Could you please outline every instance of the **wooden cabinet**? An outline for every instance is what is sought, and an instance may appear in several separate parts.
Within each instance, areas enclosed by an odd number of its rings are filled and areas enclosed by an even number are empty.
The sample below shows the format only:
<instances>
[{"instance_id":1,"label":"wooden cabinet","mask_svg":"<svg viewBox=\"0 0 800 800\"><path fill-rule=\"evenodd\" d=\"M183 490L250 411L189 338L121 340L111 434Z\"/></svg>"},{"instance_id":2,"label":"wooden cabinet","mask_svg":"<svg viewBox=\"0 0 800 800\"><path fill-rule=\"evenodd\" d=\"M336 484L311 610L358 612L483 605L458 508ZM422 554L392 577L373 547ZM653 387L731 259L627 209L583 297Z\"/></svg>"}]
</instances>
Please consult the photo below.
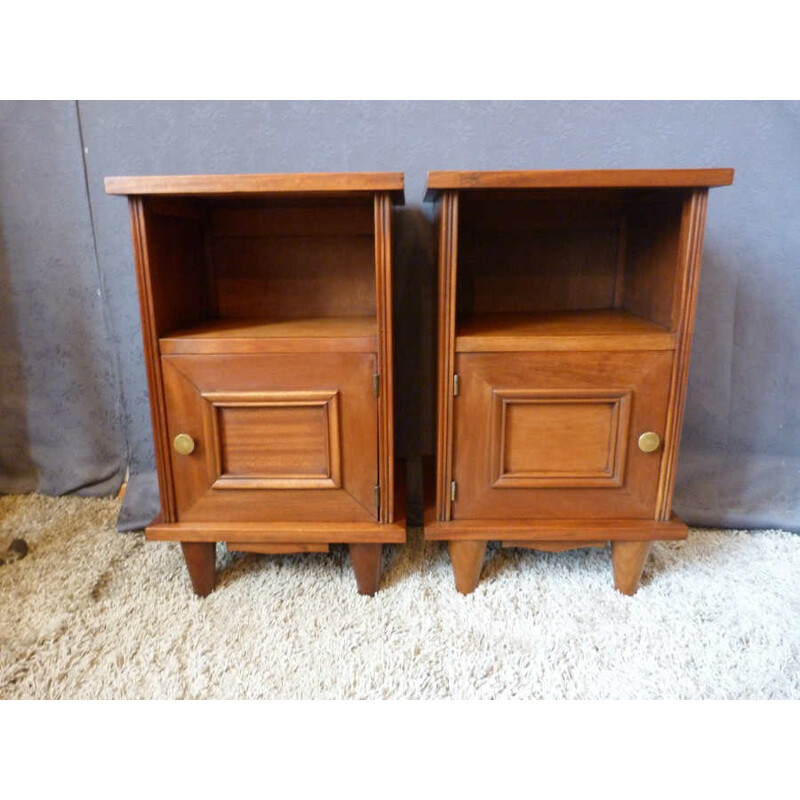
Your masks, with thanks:
<instances>
[{"instance_id":1,"label":"wooden cabinet","mask_svg":"<svg viewBox=\"0 0 800 800\"><path fill-rule=\"evenodd\" d=\"M687 527L672 514L671 507L693 325L708 188L732 183L732 169L692 170L532 171L518 172L430 172L428 199L436 201L440 243L438 425L435 505L426 517L426 538L448 540L458 590L470 593L477 583L488 540L549 551L611 543L616 587L634 593L652 540L686 537Z\"/></svg>"},{"instance_id":2,"label":"wooden cabinet","mask_svg":"<svg viewBox=\"0 0 800 800\"><path fill-rule=\"evenodd\" d=\"M195 590L206 595L215 585L215 543L225 541L229 549L263 553L326 552L330 543L348 543L360 593L372 594L377 589L383 544L405 541L405 527L394 470L391 293L391 204L403 200L403 174L356 174L204 176L107 178L105 191L129 197L162 512L145 531L149 539L180 541Z\"/></svg>"}]
</instances>

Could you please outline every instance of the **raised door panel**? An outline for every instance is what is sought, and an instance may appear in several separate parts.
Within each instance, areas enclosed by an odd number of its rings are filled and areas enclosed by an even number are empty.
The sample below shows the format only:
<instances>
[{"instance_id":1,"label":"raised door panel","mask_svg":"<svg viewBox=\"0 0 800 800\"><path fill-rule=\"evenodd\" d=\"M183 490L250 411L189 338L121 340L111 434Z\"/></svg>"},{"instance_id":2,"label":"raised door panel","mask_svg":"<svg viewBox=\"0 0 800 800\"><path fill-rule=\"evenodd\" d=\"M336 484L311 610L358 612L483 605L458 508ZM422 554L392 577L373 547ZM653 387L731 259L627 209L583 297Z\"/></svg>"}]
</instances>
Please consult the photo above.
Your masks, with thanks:
<instances>
[{"instance_id":1,"label":"raised door panel","mask_svg":"<svg viewBox=\"0 0 800 800\"><path fill-rule=\"evenodd\" d=\"M325 355L276 355L162 356L170 445L178 520L203 522L314 521L375 521L374 488L378 482L377 403L371 388L376 359L374 355L345 353ZM195 446L189 454L179 454L172 443L181 434L190 436Z\"/></svg>"},{"instance_id":2,"label":"raised door panel","mask_svg":"<svg viewBox=\"0 0 800 800\"><path fill-rule=\"evenodd\" d=\"M493 488L533 488L591 486L617 487L622 485L625 461L631 392L625 389L599 390L495 389L492 394L490 444L491 448Z\"/></svg>"},{"instance_id":3,"label":"raised door panel","mask_svg":"<svg viewBox=\"0 0 800 800\"><path fill-rule=\"evenodd\" d=\"M341 467L338 425L339 391L285 391L204 393L207 439L213 444L211 453L212 463L213 489L280 489L341 488Z\"/></svg>"},{"instance_id":4,"label":"raised door panel","mask_svg":"<svg viewBox=\"0 0 800 800\"><path fill-rule=\"evenodd\" d=\"M455 402L454 473L457 488L452 508L452 519L597 518L654 518L661 449L645 454L637 445L638 436L649 430L663 436L672 356L670 352L634 353L494 353L458 354L456 362L460 390Z\"/></svg>"}]
</instances>

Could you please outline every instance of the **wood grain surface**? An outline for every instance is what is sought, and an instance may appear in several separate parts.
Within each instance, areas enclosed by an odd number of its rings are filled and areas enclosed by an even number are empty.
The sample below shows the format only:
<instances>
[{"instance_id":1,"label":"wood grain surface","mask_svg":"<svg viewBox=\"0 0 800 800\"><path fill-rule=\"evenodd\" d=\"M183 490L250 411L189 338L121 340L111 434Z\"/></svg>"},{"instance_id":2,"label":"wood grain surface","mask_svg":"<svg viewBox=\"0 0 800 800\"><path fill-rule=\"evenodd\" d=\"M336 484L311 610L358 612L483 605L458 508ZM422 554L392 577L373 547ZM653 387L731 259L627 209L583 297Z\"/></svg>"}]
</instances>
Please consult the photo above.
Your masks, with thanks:
<instances>
[{"instance_id":1,"label":"wood grain surface","mask_svg":"<svg viewBox=\"0 0 800 800\"><path fill-rule=\"evenodd\" d=\"M403 202L404 173L389 172L383 173L365 172L361 173L299 173L277 174L202 175L154 176L118 176L105 178L105 191L109 194L136 195L203 195L207 196L230 195L246 195L272 193L303 194L360 193L389 192L395 202Z\"/></svg>"},{"instance_id":2,"label":"wood grain surface","mask_svg":"<svg viewBox=\"0 0 800 800\"><path fill-rule=\"evenodd\" d=\"M733 182L734 170L727 168L693 169L549 170L469 171L430 171L428 175L426 200L434 200L442 190L505 189L643 187L652 188L683 187L706 187L728 185Z\"/></svg>"}]
</instances>

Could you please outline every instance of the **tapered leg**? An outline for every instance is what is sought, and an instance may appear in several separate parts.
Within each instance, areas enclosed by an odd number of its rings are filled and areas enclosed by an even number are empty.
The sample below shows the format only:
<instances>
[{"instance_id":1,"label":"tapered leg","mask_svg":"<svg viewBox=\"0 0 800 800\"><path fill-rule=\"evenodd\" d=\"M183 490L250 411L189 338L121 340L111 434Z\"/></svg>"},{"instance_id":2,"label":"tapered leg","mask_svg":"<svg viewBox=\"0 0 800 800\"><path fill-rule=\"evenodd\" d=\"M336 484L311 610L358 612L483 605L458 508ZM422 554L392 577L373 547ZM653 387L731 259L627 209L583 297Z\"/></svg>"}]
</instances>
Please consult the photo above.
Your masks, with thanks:
<instances>
[{"instance_id":1,"label":"tapered leg","mask_svg":"<svg viewBox=\"0 0 800 800\"><path fill-rule=\"evenodd\" d=\"M622 593L628 595L633 595L637 589L645 563L651 547L651 541L612 541L612 556L615 588Z\"/></svg>"},{"instance_id":2,"label":"tapered leg","mask_svg":"<svg viewBox=\"0 0 800 800\"><path fill-rule=\"evenodd\" d=\"M349 552L358 587L358 593L362 595L374 596L380 584L383 545L368 543L349 544Z\"/></svg>"},{"instance_id":3,"label":"tapered leg","mask_svg":"<svg viewBox=\"0 0 800 800\"><path fill-rule=\"evenodd\" d=\"M449 549L456 587L457 591L463 594L469 594L475 589L479 581L488 542L484 541L459 541L449 540Z\"/></svg>"},{"instance_id":4,"label":"tapered leg","mask_svg":"<svg viewBox=\"0 0 800 800\"><path fill-rule=\"evenodd\" d=\"M182 551L195 593L200 596L206 596L214 589L216 578L215 556L216 552L216 542L181 542Z\"/></svg>"}]
</instances>

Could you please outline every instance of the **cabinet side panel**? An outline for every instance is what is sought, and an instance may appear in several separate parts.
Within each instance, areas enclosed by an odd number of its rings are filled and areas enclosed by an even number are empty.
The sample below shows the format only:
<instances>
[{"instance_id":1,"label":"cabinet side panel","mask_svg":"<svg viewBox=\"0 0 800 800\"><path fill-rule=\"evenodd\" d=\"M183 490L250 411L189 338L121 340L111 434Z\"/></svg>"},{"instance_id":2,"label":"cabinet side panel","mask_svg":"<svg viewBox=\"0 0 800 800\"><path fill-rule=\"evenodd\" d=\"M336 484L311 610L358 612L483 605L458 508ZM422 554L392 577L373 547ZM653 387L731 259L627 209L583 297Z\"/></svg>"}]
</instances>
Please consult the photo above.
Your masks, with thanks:
<instances>
[{"instance_id":1,"label":"cabinet side panel","mask_svg":"<svg viewBox=\"0 0 800 800\"><path fill-rule=\"evenodd\" d=\"M656 519L663 521L670 519L677 460L683 417L701 261L708 193L708 189L697 189L687 198L683 206L681 224L676 297L678 338L673 363L667 418L665 428L664 446L656 505Z\"/></svg>"},{"instance_id":2,"label":"cabinet side panel","mask_svg":"<svg viewBox=\"0 0 800 800\"><path fill-rule=\"evenodd\" d=\"M208 303L206 281L206 259L203 222L201 218L189 218L163 213L146 199L142 201L144 233L146 241L153 319L157 336L199 323L207 313Z\"/></svg>"},{"instance_id":3,"label":"cabinet side panel","mask_svg":"<svg viewBox=\"0 0 800 800\"><path fill-rule=\"evenodd\" d=\"M378 444L380 499L380 521L386 523L394 522L394 434L393 411L393 350L392 295L391 232L391 196L387 193L375 194L374 208L375 238L375 284L378 327L378 371L380 378L378 398Z\"/></svg>"},{"instance_id":4,"label":"cabinet side panel","mask_svg":"<svg viewBox=\"0 0 800 800\"><path fill-rule=\"evenodd\" d=\"M156 465L158 477L162 520L166 522L174 522L176 517L170 458L166 448L166 413L160 360L158 350L158 334L153 307L153 290L150 278L150 264L144 210L141 198L131 197L129 203L134 255L138 287L144 355L149 393Z\"/></svg>"},{"instance_id":5,"label":"cabinet side panel","mask_svg":"<svg viewBox=\"0 0 800 800\"><path fill-rule=\"evenodd\" d=\"M621 305L632 313L674 330L680 318L676 286L680 286L683 264L681 260L685 255L681 248L685 231L683 221L684 202L678 197L632 203L627 212L625 224L626 230L624 284L618 287L621 291Z\"/></svg>"},{"instance_id":6,"label":"cabinet side panel","mask_svg":"<svg viewBox=\"0 0 800 800\"><path fill-rule=\"evenodd\" d=\"M437 481L436 500L437 518L441 521L449 521L451 512L450 489L452 477L453 387L454 365L457 258L458 226L458 193L450 191L442 194L439 228L438 373L437 454Z\"/></svg>"}]
</instances>

